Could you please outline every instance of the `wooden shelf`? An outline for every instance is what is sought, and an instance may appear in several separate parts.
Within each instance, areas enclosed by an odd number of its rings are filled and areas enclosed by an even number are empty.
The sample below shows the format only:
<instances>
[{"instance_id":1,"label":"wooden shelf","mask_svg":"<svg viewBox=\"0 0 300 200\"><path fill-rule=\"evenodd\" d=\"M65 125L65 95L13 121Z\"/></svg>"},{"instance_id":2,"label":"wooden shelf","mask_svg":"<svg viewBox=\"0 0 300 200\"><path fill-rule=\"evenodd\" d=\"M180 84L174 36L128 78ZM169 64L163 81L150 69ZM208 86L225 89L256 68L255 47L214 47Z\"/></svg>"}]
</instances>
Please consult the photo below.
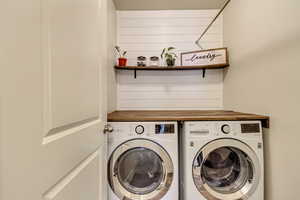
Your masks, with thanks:
<instances>
[{"instance_id":1,"label":"wooden shelf","mask_svg":"<svg viewBox=\"0 0 300 200\"><path fill-rule=\"evenodd\" d=\"M200 66L174 66L170 67L166 66L144 66L146 67L140 66L115 66L115 69L120 70L134 70L134 76L136 79L136 71L140 70L151 71L170 71L179 70L177 71L184 70L203 70L203 77L205 77L205 70L214 69L222 69L230 66L227 64L221 64L223 65L218 65Z\"/></svg>"},{"instance_id":2,"label":"wooden shelf","mask_svg":"<svg viewBox=\"0 0 300 200\"><path fill-rule=\"evenodd\" d=\"M228 67L230 65L211 65L209 66L175 66L171 67L165 66L148 66L144 67L138 66L124 66L126 67L119 66L115 66L116 69L121 70L162 70L166 71L171 70L195 70L212 69L220 69Z\"/></svg>"},{"instance_id":3,"label":"wooden shelf","mask_svg":"<svg viewBox=\"0 0 300 200\"><path fill-rule=\"evenodd\" d=\"M261 115L245 113L231 111L225 110L180 110L182 111L176 110L157 110L149 111L142 110L136 111L116 111L108 114L108 122L139 122L146 121L144 122L151 121L248 121L257 120L262 121L262 126L268 129L270 125L269 122L269 117Z\"/></svg>"}]
</instances>

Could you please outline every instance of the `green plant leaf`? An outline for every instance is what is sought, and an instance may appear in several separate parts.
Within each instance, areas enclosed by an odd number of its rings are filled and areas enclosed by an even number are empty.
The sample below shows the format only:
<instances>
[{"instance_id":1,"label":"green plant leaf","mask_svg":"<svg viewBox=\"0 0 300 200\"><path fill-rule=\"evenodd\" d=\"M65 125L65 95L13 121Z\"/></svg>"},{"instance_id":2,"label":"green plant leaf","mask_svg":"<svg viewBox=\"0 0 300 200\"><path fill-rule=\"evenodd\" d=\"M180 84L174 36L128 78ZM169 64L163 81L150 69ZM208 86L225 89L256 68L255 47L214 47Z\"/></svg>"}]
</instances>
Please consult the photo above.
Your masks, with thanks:
<instances>
[{"instance_id":1,"label":"green plant leaf","mask_svg":"<svg viewBox=\"0 0 300 200\"><path fill-rule=\"evenodd\" d=\"M163 57L166 51L166 48L164 48L161 54L161 58L163 59Z\"/></svg>"},{"instance_id":2,"label":"green plant leaf","mask_svg":"<svg viewBox=\"0 0 300 200\"><path fill-rule=\"evenodd\" d=\"M169 46L168 51L174 50L176 48L174 47L170 47Z\"/></svg>"},{"instance_id":3,"label":"green plant leaf","mask_svg":"<svg viewBox=\"0 0 300 200\"><path fill-rule=\"evenodd\" d=\"M170 53L170 55L175 56L173 57L177 58L177 55L174 53Z\"/></svg>"},{"instance_id":4,"label":"green plant leaf","mask_svg":"<svg viewBox=\"0 0 300 200\"><path fill-rule=\"evenodd\" d=\"M119 46L115 46L115 49L118 51L116 52L120 52L120 47Z\"/></svg>"},{"instance_id":5,"label":"green plant leaf","mask_svg":"<svg viewBox=\"0 0 300 200\"><path fill-rule=\"evenodd\" d=\"M174 59L174 56L170 54L168 54L167 57L167 59Z\"/></svg>"}]
</instances>

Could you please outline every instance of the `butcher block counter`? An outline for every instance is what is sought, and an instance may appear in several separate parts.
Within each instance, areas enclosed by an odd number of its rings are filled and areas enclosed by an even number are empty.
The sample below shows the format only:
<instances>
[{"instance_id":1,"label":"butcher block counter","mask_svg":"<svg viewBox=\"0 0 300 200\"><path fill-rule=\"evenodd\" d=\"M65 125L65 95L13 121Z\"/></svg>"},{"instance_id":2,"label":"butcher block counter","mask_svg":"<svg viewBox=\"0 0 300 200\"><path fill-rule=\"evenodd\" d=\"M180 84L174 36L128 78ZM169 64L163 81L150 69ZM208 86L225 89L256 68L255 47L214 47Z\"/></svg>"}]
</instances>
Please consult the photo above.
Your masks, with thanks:
<instances>
[{"instance_id":1,"label":"butcher block counter","mask_svg":"<svg viewBox=\"0 0 300 200\"><path fill-rule=\"evenodd\" d=\"M108 122L140 122L145 121L143 122L152 121L242 121L257 120L262 121L263 128L269 128L269 117L261 115L245 113L238 112L225 110L180 110L182 111L176 110L162 110L148 111L141 110L137 111L116 111L108 114Z\"/></svg>"}]
</instances>

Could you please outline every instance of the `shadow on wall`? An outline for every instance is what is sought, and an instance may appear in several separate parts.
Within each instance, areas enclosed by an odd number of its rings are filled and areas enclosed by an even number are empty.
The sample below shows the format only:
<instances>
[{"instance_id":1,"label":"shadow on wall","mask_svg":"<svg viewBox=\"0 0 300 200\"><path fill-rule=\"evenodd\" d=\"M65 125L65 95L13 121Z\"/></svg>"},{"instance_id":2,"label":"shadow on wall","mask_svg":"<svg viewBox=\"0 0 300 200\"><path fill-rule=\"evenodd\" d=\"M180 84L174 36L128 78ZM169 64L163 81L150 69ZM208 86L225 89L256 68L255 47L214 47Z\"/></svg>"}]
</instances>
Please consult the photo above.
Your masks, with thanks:
<instances>
[{"instance_id":1,"label":"shadow on wall","mask_svg":"<svg viewBox=\"0 0 300 200\"><path fill-rule=\"evenodd\" d=\"M271 153L270 144L270 133L269 129L263 129L263 133L264 147L264 155L265 163L264 161L265 177L265 181L264 185L265 189L264 193L265 199L269 199L267 198L268 194L272 191L269 191L269 183L271 183L272 179L268 176L273 173L272 170L272 166L269 164L272 163L272 158L270 157ZM270 171L267 174L266 170ZM265 161L267 160L268 162Z\"/></svg>"}]
</instances>

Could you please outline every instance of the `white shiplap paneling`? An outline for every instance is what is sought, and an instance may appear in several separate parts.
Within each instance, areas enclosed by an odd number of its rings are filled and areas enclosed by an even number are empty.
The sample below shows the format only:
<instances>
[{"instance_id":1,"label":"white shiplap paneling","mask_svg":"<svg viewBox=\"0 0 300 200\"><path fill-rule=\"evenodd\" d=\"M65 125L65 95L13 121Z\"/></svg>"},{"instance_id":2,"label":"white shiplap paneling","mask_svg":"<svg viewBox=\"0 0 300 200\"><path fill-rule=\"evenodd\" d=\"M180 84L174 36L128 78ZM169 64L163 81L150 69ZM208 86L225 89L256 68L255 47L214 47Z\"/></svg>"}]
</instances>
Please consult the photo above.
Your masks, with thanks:
<instances>
[{"instance_id":1,"label":"white shiplap paneling","mask_svg":"<svg viewBox=\"0 0 300 200\"><path fill-rule=\"evenodd\" d=\"M138 71L137 79L134 79L133 72L127 71L118 71L118 78L117 105L119 110L139 110L143 109L147 110L164 109L223 109L223 75L222 70L214 70L212 71L207 71L205 79L202 78L202 71L174 71L170 72L162 71ZM218 10L198 10L182 11L179 10L175 11L118 11L118 44L124 49L128 50L128 65L136 65L136 58L142 55L148 58L152 56L159 56L163 48L171 46L176 47L176 52L179 56L181 52L199 50L195 43L196 40L215 15ZM204 48L215 48L222 47L223 41L223 34L222 17L214 25L203 39L201 43ZM179 58L176 65L180 64Z\"/></svg>"}]
</instances>

